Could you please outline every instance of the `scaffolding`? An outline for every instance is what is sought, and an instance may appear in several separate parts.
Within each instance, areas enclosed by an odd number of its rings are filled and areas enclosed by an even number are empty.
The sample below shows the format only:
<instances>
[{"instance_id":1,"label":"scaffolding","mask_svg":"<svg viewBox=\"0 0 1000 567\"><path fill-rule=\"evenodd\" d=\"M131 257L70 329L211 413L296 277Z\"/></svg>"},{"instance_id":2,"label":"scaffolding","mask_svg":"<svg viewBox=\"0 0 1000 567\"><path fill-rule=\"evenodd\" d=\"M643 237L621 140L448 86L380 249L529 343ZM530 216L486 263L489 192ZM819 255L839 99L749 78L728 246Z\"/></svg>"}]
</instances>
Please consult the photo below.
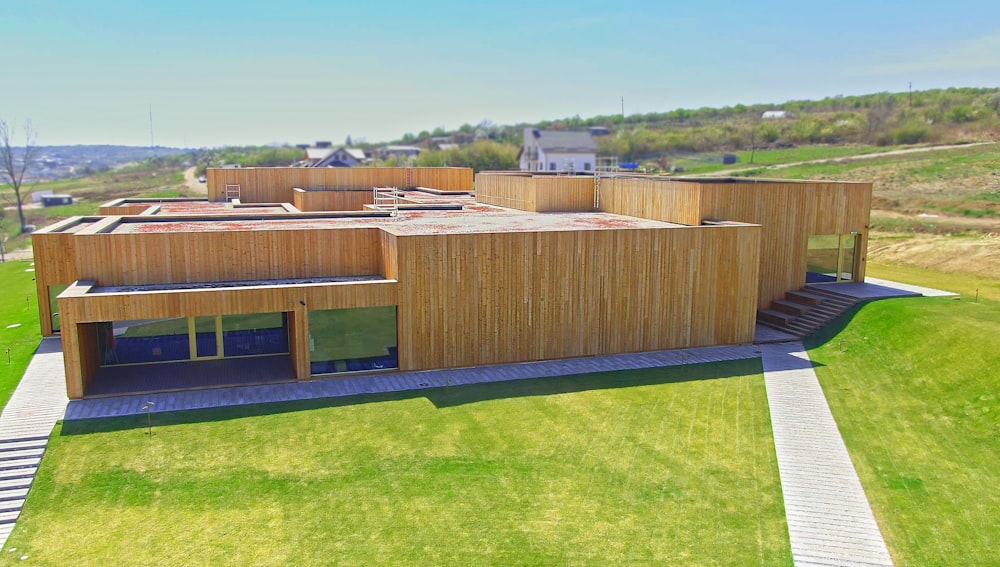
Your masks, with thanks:
<instances>
[{"instance_id":1,"label":"scaffolding","mask_svg":"<svg viewBox=\"0 0 1000 567\"><path fill-rule=\"evenodd\" d=\"M397 216L399 211L398 204L398 199L400 195L399 189L395 187L373 187L373 210L389 212L393 216Z\"/></svg>"},{"instance_id":2,"label":"scaffolding","mask_svg":"<svg viewBox=\"0 0 1000 567\"><path fill-rule=\"evenodd\" d=\"M600 187L602 178L614 178L618 171L618 157L598 157L597 160L594 175L594 208L599 210L600 204Z\"/></svg>"}]
</instances>

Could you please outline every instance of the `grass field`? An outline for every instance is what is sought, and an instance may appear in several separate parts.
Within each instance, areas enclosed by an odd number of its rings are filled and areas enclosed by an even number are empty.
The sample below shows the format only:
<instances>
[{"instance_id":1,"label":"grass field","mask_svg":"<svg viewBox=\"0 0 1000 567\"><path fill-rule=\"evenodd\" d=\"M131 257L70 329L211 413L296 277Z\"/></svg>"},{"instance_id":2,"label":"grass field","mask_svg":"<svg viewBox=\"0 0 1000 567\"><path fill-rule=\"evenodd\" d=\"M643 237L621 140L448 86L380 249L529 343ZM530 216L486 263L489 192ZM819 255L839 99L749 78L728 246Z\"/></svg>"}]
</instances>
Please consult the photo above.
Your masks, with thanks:
<instances>
[{"instance_id":1,"label":"grass field","mask_svg":"<svg viewBox=\"0 0 1000 567\"><path fill-rule=\"evenodd\" d=\"M914 146L837 145L808 145L790 148L759 150L753 152L753 163L750 162L751 156L751 151L738 151L730 152L738 157L738 163L727 165L717 162L707 162L694 159L679 158L671 161L672 165L680 166L685 168L685 173L708 173L716 171L769 166L782 164L868 154L903 149ZM720 160L722 154L718 154Z\"/></svg>"},{"instance_id":2,"label":"grass field","mask_svg":"<svg viewBox=\"0 0 1000 567\"><path fill-rule=\"evenodd\" d=\"M874 183L873 208L910 213L926 212L951 214L971 218L1000 219L1000 171L998 165L996 144L862 159L843 162L795 166L774 170L760 169L739 174L794 179L824 179L848 181L866 181Z\"/></svg>"},{"instance_id":3,"label":"grass field","mask_svg":"<svg viewBox=\"0 0 1000 567\"><path fill-rule=\"evenodd\" d=\"M980 296L978 304L967 294L961 301L948 298L901 299L881 301L863 306L839 335L819 337L809 344L820 381L897 565L997 565L996 547L1000 534L997 511L1000 507L1000 396L1000 302ZM929 278L911 277L910 281L968 292L969 285L952 276L933 275ZM994 282L988 293L995 298L1000 282ZM875 270L881 276L892 270Z\"/></svg>"},{"instance_id":4,"label":"grass field","mask_svg":"<svg viewBox=\"0 0 1000 567\"><path fill-rule=\"evenodd\" d=\"M40 228L69 217L98 214L100 205L111 200L124 197L177 197L190 196L182 186L184 182L183 172L174 167L136 166L69 179L39 183L33 187L32 192L51 191L57 194L68 194L73 196L75 201L73 205L50 207L31 207L24 210L27 222ZM8 250L15 250L27 247L29 243L29 235L21 235L16 210L5 210L0 222L0 228L10 235Z\"/></svg>"},{"instance_id":5,"label":"grass field","mask_svg":"<svg viewBox=\"0 0 1000 567\"><path fill-rule=\"evenodd\" d=\"M210 413L154 416L154 435L147 436L142 421L98 422L98 429L70 424L56 431L27 505L7 546L18 552L0 554L0 564L18 564L22 553L39 565L389 565L598 565L621 564L792 565L762 379L757 361L726 363L441 389L398 396L354 398L325 407L304 404L223 410Z\"/></svg>"},{"instance_id":6,"label":"grass field","mask_svg":"<svg viewBox=\"0 0 1000 567\"><path fill-rule=\"evenodd\" d=\"M5 406L18 383L41 339L38 317L38 307L36 302L33 264L28 261L8 261L0 265L0 281L3 291L0 295L0 410Z\"/></svg>"}]
</instances>

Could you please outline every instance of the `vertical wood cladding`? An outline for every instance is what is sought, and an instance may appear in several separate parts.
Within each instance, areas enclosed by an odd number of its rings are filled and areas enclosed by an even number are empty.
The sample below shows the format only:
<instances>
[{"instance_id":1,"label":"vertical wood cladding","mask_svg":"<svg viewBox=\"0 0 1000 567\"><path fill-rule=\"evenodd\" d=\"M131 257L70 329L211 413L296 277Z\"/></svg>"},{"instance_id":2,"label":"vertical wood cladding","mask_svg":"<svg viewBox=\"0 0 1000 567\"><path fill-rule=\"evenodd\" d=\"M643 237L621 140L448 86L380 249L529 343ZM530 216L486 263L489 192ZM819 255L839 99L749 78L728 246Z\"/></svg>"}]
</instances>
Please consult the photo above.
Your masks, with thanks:
<instances>
[{"instance_id":1,"label":"vertical wood cladding","mask_svg":"<svg viewBox=\"0 0 1000 567\"><path fill-rule=\"evenodd\" d=\"M399 336L401 369L424 369L748 342L752 341L756 297L759 226L484 234L463 234L398 237L399 265Z\"/></svg>"},{"instance_id":2,"label":"vertical wood cladding","mask_svg":"<svg viewBox=\"0 0 1000 567\"><path fill-rule=\"evenodd\" d=\"M704 218L713 218L759 224L763 225L764 231L761 241L759 307L767 307L775 299L781 298L789 290L801 288L805 284L808 237L815 234L846 234L856 230L862 238L862 244L866 246L871 195L871 185L862 183L780 182L748 183L701 183L701 213ZM857 276L864 277L863 260Z\"/></svg>"},{"instance_id":3,"label":"vertical wood cladding","mask_svg":"<svg viewBox=\"0 0 1000 567\"><path fill-rule=\"evenodd\" d=\"M331 229L314 229L154 233L75 234L75 250L80 279L95 280L102 285L138 285L142 284L266 280L334 276L372 275L381 273L382 260L380 230L376 228L335 228Z\"/></svg>"},{"instance_id":4,"label":"vertical wood cladding","mask_svg":"<svg viewBox=\"0 0 1000 567\"><path fill-rule=\"evenodd\" d=\"M260 167L256 168L213 168L206 171L209 201L222 201L226 199L226 184L238 184L240 188L240 200L244 203L293 203L293 189L297 187L307 191L313 189L370 189L377 186L398 187L402 188L425 187L449 191L472 191L473 175L471 168L433 168L377 167L327 168Z\"/></svg>"}]
</instances>

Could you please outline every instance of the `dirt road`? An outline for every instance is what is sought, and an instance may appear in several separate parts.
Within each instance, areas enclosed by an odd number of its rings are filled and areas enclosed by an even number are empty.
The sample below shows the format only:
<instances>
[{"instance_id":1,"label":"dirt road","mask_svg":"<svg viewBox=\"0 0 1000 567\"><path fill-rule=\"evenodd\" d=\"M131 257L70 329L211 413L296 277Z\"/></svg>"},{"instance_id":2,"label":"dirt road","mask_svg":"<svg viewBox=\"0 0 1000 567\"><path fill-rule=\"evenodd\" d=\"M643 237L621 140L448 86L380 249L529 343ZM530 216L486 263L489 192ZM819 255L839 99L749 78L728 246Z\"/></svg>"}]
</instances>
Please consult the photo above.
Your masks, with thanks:
<instances>
[{"instance_id":1,"label":"dirt road","mask_svg":"<svg viewBox=\"0 0 1000 567\"><path fill-rule=\"evenodd\" d=\"M190 167L185 170L184 175L184 183L187 188L195 193L202 195L207 195L207 183L199 182L195 173L196 167Z\"/></svg>"},{"instance_id":2,"label":"dirt road","mask_svg":"<svg viewBox=\"0 0 1000 567\"><path fill-rule=\"evenodd\" d=\"M771 165L766 165L719 171L700 174L693 174L687 177L724 177L747 171L775 170L804 165L850 162L899 155L962 148L966 148L994 144L998 142L976 142L978 143L965 144L943 145L913 148L874 153L838 157Z\"/></svg>"}]
</instances>

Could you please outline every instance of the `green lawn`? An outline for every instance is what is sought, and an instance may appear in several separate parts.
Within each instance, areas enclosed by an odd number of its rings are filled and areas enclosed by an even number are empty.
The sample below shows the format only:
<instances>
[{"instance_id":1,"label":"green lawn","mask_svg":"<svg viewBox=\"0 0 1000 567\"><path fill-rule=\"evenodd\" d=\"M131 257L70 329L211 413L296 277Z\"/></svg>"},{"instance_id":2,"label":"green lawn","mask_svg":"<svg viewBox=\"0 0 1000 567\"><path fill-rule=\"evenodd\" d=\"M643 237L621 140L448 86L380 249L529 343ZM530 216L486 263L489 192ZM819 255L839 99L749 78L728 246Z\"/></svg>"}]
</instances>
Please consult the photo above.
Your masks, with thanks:
<instances>
[{"instance_id":1,"label":"green lawn","mask_svg":"<svg viewBox=\"0 0 1000 567\"><path fill-rule=\"evenodd\" d=\"M31 261L8 261L0 265L0 287L3 291L0 295L0 410L5 406L21 378L41 338L38 320L38 309L35 288L33 265ZM12 325L19 325L12 328L7 328Z\"/></svg>"},{"instance_id":2,"label":"green lawn","mask_svg":"<svg viewBox=\"0 0 1000 567\"><path fill-rule=\"evenodd\" d=\"M870 303L859 310L844 330L834 337L821 337L811 343L810 357L818 364L817 373L897 565L997 565L996 545L1000 538L1000 492L1000 339L1000 302L982 296L977 304L968 293L976 285L995 295L999 282L987 287L983 282L921 270L882 268L869 270L882 277L907 273L909 282L966 292L961 300L946 298L897 299Z\"/></svg>"},{"instance_id":3,"label":"green lawn","mask_svg":"<svg viewBox=\"0 0 1000 567\"><path fill-rule=\"evenodd\" d=\"M353 398L325 406L303 403L154 417L154 435L147 436L141 419L57 427L26 507L7 545L17 553L0 553L0 564L20 564L19 555L41 565L613 565L617 564L792 565L762 377L757 361L738 362L450 388L388 397Z\"/></svg>"},{"instance_id":4,"label":"green lawn","mask_svg":"<svg viewBox=\"0 0 1000 567\"><path fill-rule=\"evenodd\" d=\"M682 158L672 161L673 165L678 165L685 168L685 173L708 173L714 171L735 170L766 166L834 158L883 152L906 148L911 146L834 145L807 145L790 148L759 150L753 152L753 163L750 163L751 151L741 151L729 152L738 156L739 160L736 164L727 165L717 162L712 163Z\"/></svg>"}]
</instances>

